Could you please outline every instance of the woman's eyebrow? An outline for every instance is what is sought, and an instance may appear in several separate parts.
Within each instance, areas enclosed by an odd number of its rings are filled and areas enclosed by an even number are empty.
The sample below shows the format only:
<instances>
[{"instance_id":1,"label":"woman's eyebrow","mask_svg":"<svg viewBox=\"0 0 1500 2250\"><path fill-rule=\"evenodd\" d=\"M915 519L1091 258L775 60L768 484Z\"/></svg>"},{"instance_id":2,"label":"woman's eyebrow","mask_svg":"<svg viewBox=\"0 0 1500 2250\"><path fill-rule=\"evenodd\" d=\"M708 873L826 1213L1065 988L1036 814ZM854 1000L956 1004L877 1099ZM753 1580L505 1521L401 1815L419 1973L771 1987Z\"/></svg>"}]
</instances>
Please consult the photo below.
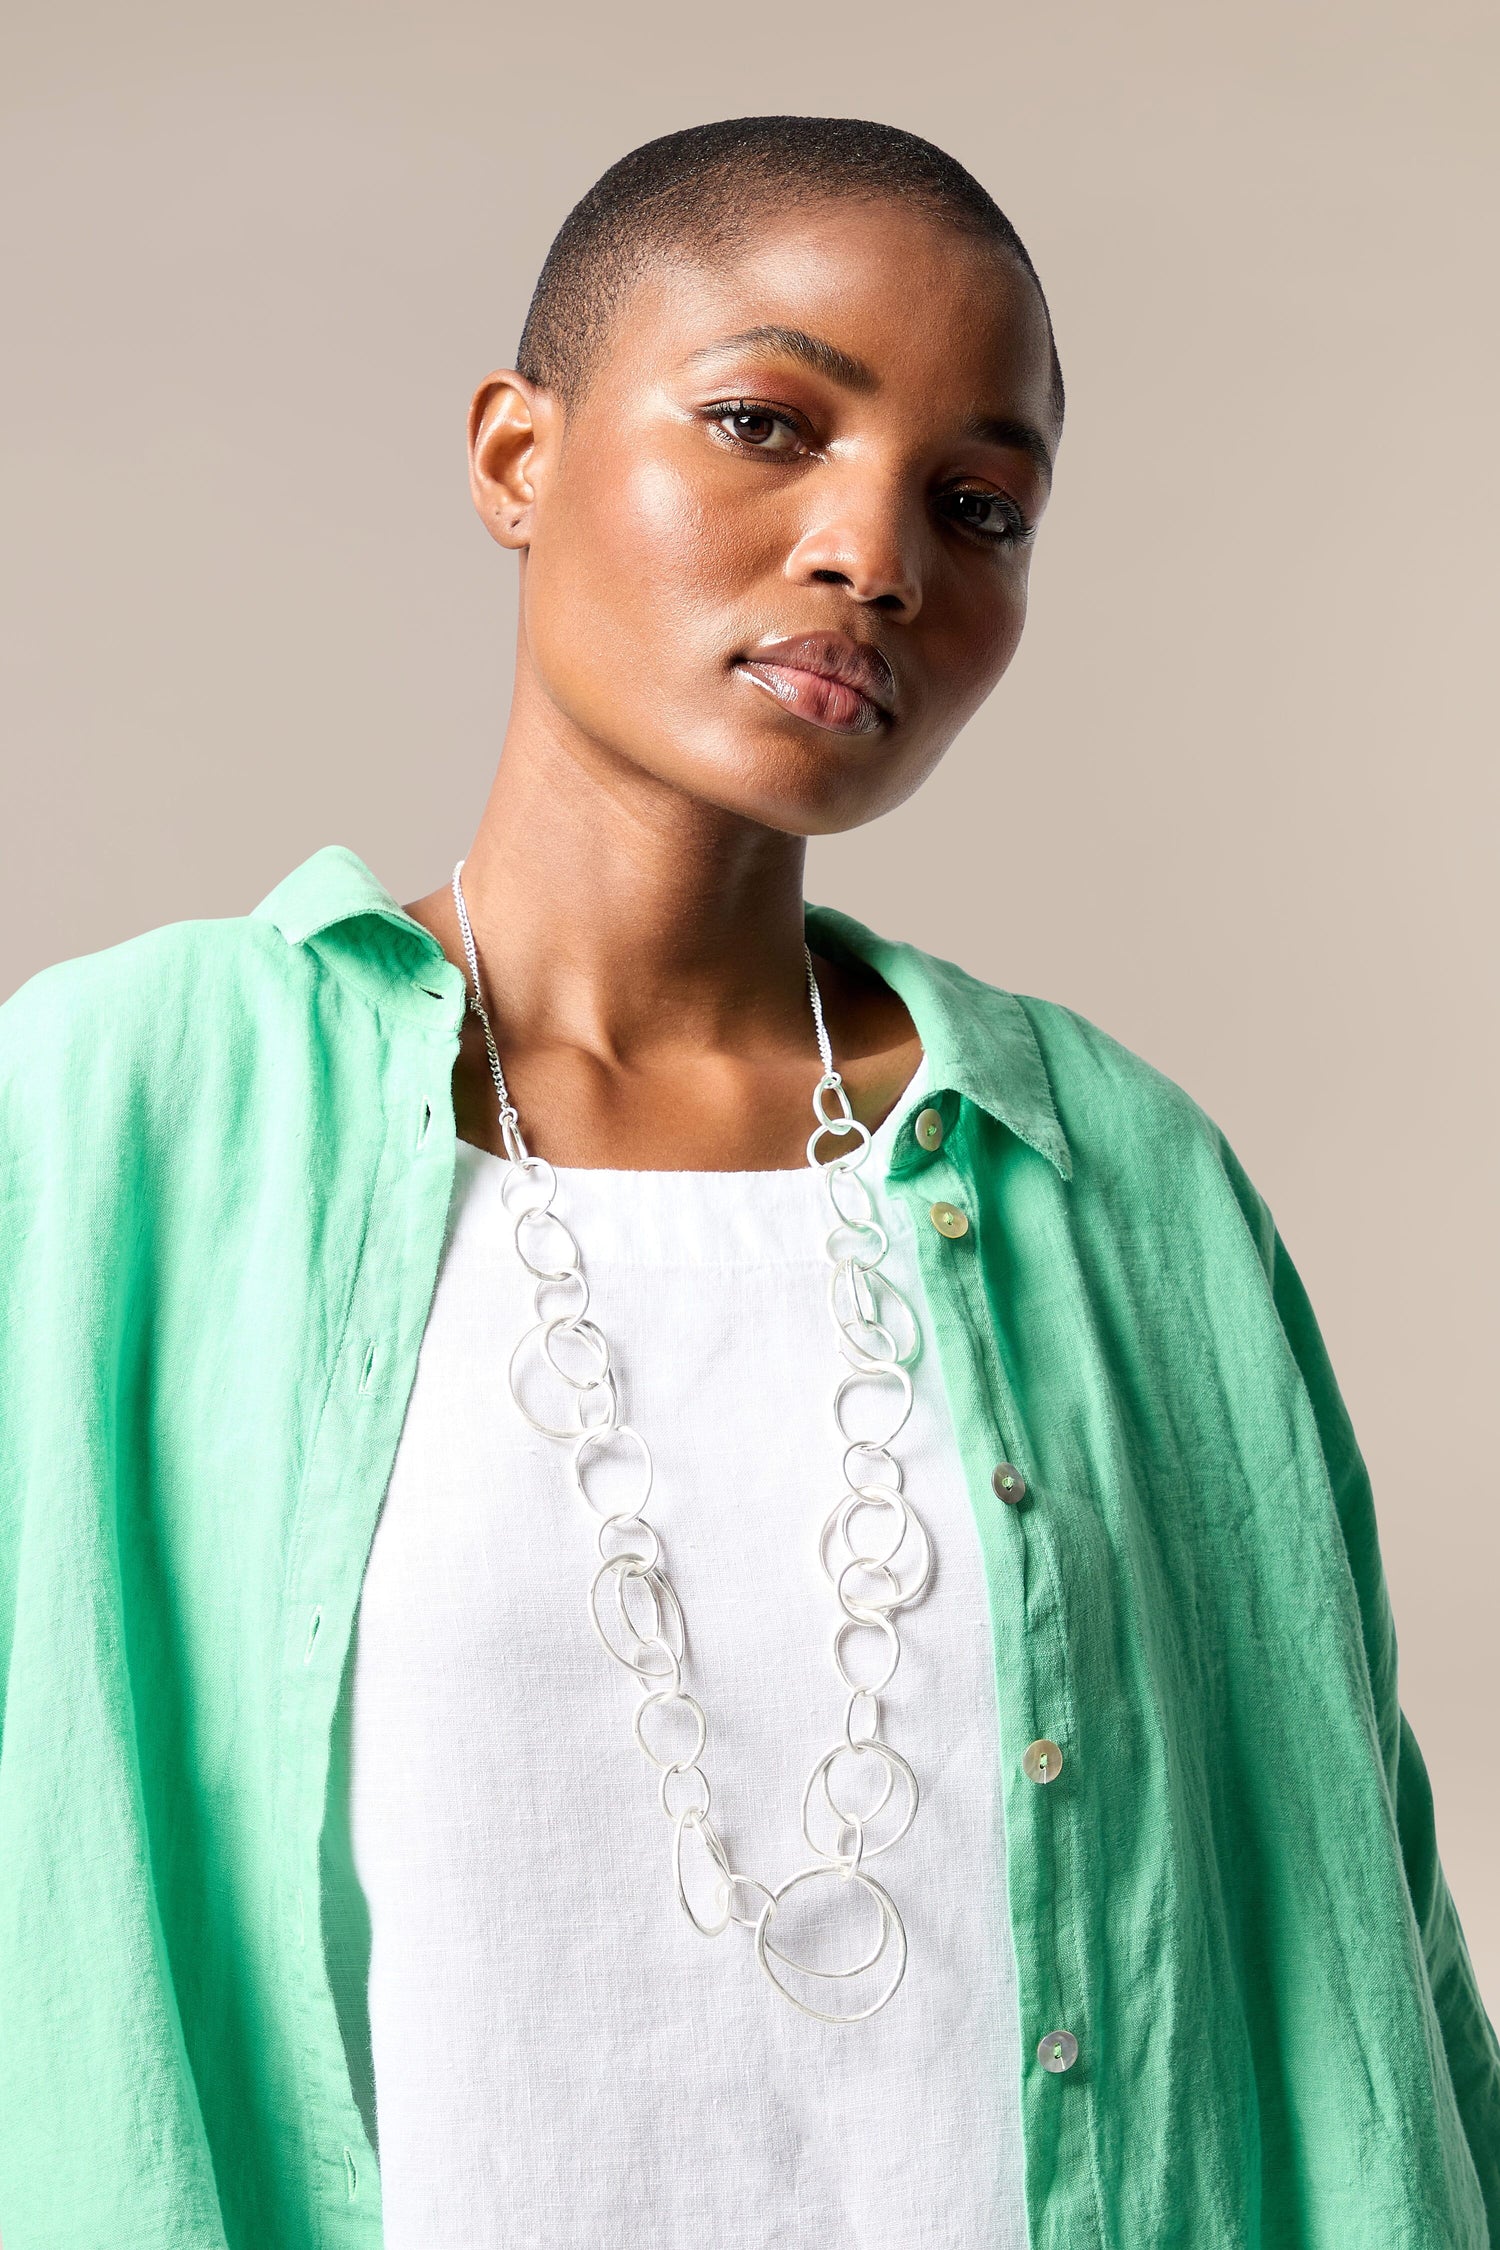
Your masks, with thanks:
<instances>
[{"instance_id":1,"label":"woman's eyebrow","mask_svg":"<svg viewBox=\"0 0 1500 2250\"><path fill-rule=\"evenodd\" d=\"M795 359L849 389L867 392L877 387L878 378L867 364L823 338L791 326L767 322L720 338L689 353L688 365L726 352L754 348L771 351ZM1050 478L1054 469L1052 452L1041 432L1022 419L1003 415L976 415L966 424L966 434L979 441L1023 452Z\"/></svg>"},{"instance_id":2,"label":"woman's eyebrow","mask_svg":"<svg viewBox=\"0 0 1500 2250\"><path fill-rule=\"evenodd\" d=\"M1050 479L1053 471L1053 455L1045 439L1033 425L1015 417L977 415L967 423L967 434L982 442L1021 451L1038 465Z\"/></svg>"},{"instance_id":3,"label":"woman's eyebrow","mask_svg":"<svg viewBox=\"0 0 1500 2250\"><path fill-rule=\"evenodd\" d=\"M735 349L757 348L768 349L800 361L847 388L864 392L875 388L878 381L871 367L828 341L794 327L769 322L721 338L690 353L689 364Z\"/></svg>"}]
</instances>

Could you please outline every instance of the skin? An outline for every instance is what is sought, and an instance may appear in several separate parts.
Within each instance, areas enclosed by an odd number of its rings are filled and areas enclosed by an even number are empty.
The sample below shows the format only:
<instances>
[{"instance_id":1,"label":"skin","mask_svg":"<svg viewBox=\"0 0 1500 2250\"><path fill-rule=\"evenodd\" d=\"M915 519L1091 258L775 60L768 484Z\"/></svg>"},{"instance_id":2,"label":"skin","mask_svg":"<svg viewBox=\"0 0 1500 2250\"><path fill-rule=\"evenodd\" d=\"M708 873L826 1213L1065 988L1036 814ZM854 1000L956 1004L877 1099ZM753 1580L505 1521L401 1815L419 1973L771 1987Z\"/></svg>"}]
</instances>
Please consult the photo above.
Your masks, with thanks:
<instances>
[{"instance_id":1,"label":"skin","mask_svg":"<svg viewBox=\"0 0 1500 2250\"><path fill-rule=\"evenodd\" d=\"M584 394L568 407L509 368L490 373L475 392L469 422L471 493L490 536L521 555L514 699L495 780L464 864L463 884L496 1039L528 1146L562 1164L632 1169L766 1169L803 1164L818 1062L801 955L805 840L873 820L915 791L1011 662L1024 624L1030 556L1060 432L1050 401L1046 317L1026 272L1008 255L894 203L834 201L766 216L727 260L656 266L630 291ZM920 1042L900 999L871 972L816 961L829 1032L856 1116L874 1129L920 1062ZM887 658L893 706L850 732L815 723L742 662L765 638L842 631ZM453 1078L459 1136L498 1152L502 1147L481 1027L469 1016ZM448 883L406 907L465 966ZM809 334L845 357L810 365L784 332Z\"/></svg>"}]
</instances>

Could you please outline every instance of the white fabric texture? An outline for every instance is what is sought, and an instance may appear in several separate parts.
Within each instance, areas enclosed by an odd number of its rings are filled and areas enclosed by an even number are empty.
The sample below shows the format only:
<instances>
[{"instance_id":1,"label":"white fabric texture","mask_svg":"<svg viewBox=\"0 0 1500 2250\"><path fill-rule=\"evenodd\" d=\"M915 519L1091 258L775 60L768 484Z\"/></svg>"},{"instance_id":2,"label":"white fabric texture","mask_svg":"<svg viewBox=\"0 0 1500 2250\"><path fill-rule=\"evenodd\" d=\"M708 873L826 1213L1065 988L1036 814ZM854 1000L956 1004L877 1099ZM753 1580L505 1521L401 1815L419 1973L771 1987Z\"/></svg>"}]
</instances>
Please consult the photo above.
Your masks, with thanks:
<instances>
[{"instance_id":1,"label":"white fabric texture","mask_svg":"<svg viewBox=\"0 0 1500 2250\"><path fill-rule=\"evenodd\" d=\"M991 1633L979 1544L919 1286L909 1219L881 1185L891 1140L922 1074L876 1136L862 1172L892 1239L885 1267L924 1318L913 1413L894 1448L936 1553L926 1594L898 1615L901 1661L881 1700L882 1734L913 1763L922 1794L913 1826L869 1867L895 1897L909 1935L906 1975L888 2006L854 2026L815 2022L771 1991L746 1928L705 1940L677 1905L658 1775L631 1738L637 1684L599 1645L585 1613L596 1525L569 1482L567 1449L527 1429L509 1395L505 1366L533 1311L500 1193L504 1163L460 1142L447 1240L400 1444L361 1591L351 1681L351 1836L373 1929L369 1997L387 2250L775 2250L1024 2250L1017 2006L1004 1873ZM647 1510L687 1623L683 1684L705 1706L712 1813L733 1864L775 1887L813 1858L800 1832L802 1791L814 1762L841 1738L845 1695L830 1654L839 1609L815 1553L818 1531L843 1486L830 1402L843 1363L828 1310L823 1187L810 1171L670 1173L559 1168L558 1207L574 1228L629 1418L653 1448L657 1479ZM874 1944L875 1904L862 1894L863 1915L841 1929L838 1959ZM855 1635L848 1658L873 1675L873 1640ZM795 1987L817 2002L840 1987Z\"/></svg>"}]
</instances>

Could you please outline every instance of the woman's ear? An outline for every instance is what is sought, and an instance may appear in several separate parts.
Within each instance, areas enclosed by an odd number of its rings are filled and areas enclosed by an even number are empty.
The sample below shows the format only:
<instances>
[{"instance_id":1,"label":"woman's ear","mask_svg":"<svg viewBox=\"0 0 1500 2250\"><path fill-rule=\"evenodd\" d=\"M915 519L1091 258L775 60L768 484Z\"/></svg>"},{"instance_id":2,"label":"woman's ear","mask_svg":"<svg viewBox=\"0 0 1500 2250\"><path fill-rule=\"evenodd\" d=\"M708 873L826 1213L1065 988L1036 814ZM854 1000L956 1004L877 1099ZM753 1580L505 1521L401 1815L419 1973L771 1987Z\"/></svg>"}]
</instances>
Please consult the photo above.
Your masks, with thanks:
<instances>
[{"instance_id":1,"label":"woman's ear","mask_svg":"<svg viewBox=\"0 0 1500 2250\"><path fill-rule=\"evenodd\" d=\"M523 550L530 544L533 520L558 411L556 401L513 369L502 369L489 374L477 388L469 409L468 428L471 496L487 531L504 547Z\"/></svg>"}]
</instances>

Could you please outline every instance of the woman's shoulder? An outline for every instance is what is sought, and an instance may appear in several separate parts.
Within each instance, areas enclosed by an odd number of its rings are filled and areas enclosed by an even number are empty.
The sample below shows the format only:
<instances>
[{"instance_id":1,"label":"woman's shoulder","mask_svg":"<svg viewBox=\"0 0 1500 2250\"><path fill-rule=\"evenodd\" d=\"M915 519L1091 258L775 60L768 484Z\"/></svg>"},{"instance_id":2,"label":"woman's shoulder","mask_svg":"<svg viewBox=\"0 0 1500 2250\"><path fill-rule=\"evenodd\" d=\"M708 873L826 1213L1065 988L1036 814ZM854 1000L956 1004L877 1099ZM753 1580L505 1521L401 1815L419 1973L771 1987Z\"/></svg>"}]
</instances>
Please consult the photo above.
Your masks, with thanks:
<instances>
[{"instance_id":1,"label":"woman's shoulder","mask_svg":"<svg viewBox=\"0 0 1500 2250\"><path fill-rule=\"evenodd\" d=\"M1029 994L1014 994L1015 1002L1025 1015L1059 1100L1091 1123L1104 1118L1118 1125L1139 1123L1197 1139L1218 1129L1187 1087L1081 1011L1058 1001Z\"/></svg>"},{"instance_id":2,"label":"woman's shoulder","mask_svg":"<svg viewBox=\"0 0 1500 2250\"><path fill-rule=\"evenodd\" d=\"M1274 1220L1222 1126L1188 1087L1074 1006L989 982L956 963L913 949L932 988L941 989L945 1011L971 1055L982 1055L981 1082L1035 1084L1034 1100L1051 1112L1076 1198L1099 1201L1113 1223L1132 1227L1145 1220L1167 1234L1199 1235L1212 1214L1227 1216L1236 1231L1242 1219L1262 1265L1269 1264L1274 1240ZM1045 1146L1045 1130L1027 1135Z\"/></svg>"},{"instance_id":3,"label":"woman's shoulder","mask_svg":"<svg viewBox=\"0 0 1500 2250\"><path fill-rule=\"evenodd\" d=\"M202 986L247 988L273 975L285 948L272 926L250 914L174 920L98 949L59 960L33 973L0 1006L0 1034L8 1052L19 1044L46 1043L48 1027L85 1017L97 1035L106 1038L161 1021L163 1011L190 1007Z\"/></svg>"},{"instance_id":4,"label":"woman's shoulder","mask_svg":"<svg viewBox=\"0 0 1500 2250\"><path fill-rule=\"evenodd\" d=\"M105 947L57 961L32 974L0 1006L0 1120L13 1147L29 1120L54 1134L60 1117L83 1109L112 1110L132 1087L161 1094L194 1081L214 1054L242 1039L271 996L286 987L292 968L290 951L270 924L249 915L188 919L167 923Z\"/></svg>"},{"instance_id":5,"label":"woman's shoulder","mask_svg":"<svg viewBox=\"0 0 1500 2250\"><path fill-rule=\"evenodd\" d=\"M890 946L878 941L887 955L901 954L920 966L920 983L955 1045L979 1057L998 1080L1035 1057L1064 1131L1094 1144L1104 1141L1124 1146L1146 1135L1159 1146L1165 1141L1212 1143L1222 1138L1217 1125L1187 1087L1074 1006L990 982L959 963L913 945Z\"/></svg>"},{"instance_id":6,"label":"woman's shoulder","mask_svg":"<svg viewBox=\"0 0 1500 2250\"><path fill-rule=\"evenodd\" d=\"M1084 1185L1092 1182L1115 1209L1149 1213L1164 1232L1198 1232L1208 1207L1227 1214L1236 1231L1235 1209L1248 1230L1260 1263L1269 1270L1275 1247L1275 1220L1222 1125L1187 1087L1080 1012L1058 1002L1018 994L1046 1070L1059 1117Z\"/></svg>"}]
</instances>

